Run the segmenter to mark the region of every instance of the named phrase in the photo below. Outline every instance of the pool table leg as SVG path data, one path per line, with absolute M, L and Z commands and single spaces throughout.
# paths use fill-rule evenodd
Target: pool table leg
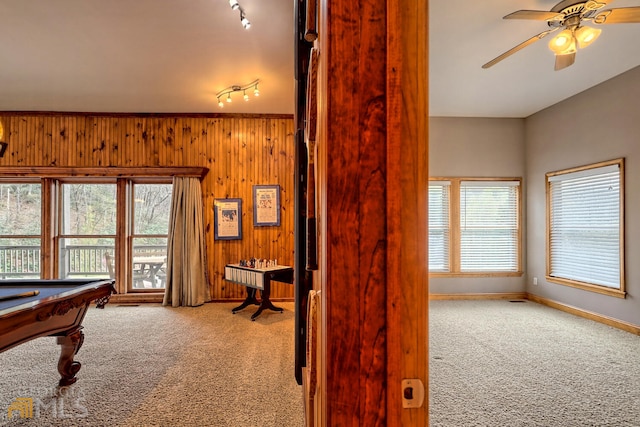
M 57 343 L 61 346 L 61 352 L 58 364 L 58 370 L 62 378 L 59 380 L 59 386 L 67 386 L 75 383 L 77 379 L 75 376 L 81 367 L 81 363 L 73 360 L 75 354 L 78 352 L 82 345 L 84 340 L 84 335 L 81 329 L 83 327 L 79 327 L 70 331 L 63 336 L 59 336 L 57 339 Z

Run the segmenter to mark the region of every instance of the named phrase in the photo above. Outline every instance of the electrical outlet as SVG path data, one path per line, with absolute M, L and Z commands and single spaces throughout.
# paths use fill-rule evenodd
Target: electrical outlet
M 537 277 L 533 277 L 533 285 L 538 285 L 538 279 Z

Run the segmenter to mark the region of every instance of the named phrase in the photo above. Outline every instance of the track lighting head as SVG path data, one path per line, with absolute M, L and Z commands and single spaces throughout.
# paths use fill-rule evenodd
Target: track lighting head
M 244 14 L 245 13 L 241 11 L 240 16 L 241 22 L 244 29 L 249 29 L 251 25 L 249 20 L 248 20 Z

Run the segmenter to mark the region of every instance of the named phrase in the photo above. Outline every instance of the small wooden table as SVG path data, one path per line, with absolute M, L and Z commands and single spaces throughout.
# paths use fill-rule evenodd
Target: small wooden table
M 265 268 L 253 268 L 241 266 L 238 264 L 229 264 L 225 266 L 225 280 L 231 282 L 240 284 L 247 287 L 247 297 L 241 305 L 232 309 L 232 313 L 234 314 L 250 305 L 259 305 L 258 310 L 251 317 L 252 322 L 266 309 L 278 312 L 283 312 L 282 308 L 274 306 L 270 300 L 270 289 L 271 281 L 276 281 L 286 283 L 293 284 L 293 268 L 288 266 L 277 266 Z M 261 290 L 261 301 L 256 300 L 256 291 Z

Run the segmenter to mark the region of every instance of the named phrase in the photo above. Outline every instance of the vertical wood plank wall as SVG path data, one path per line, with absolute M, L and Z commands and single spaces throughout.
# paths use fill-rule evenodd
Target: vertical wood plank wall
M 209 279 L 213 298 L 219 300 L 244 298 L 246 288 L 223 281 L 225 264 L 252 257 L 273 259 L 277 258 L 279 264 L 293 265 L 294 241 L 294 129 L 292 116 L 276 115 L 235 115 L 181 116 L 58 114 L 47 113 L 37 114 L 0 113 L 0 117 L 8 130 L 8 148 L 4 157 L 0 159 L 0 166 L 116 167 L 187 166 L 207 167 L 209 171 L 202 183 L 205 219 Z M 226 241 L 214 241 L 213 203 L 216 198 L 242 198 L 242 240 Z M 280 184 L 281 222 L 280 227 L 253 227 L 253 185 Z M 294 293 L 292 285 L 274 283 L 271 298 L 293 298 Z

